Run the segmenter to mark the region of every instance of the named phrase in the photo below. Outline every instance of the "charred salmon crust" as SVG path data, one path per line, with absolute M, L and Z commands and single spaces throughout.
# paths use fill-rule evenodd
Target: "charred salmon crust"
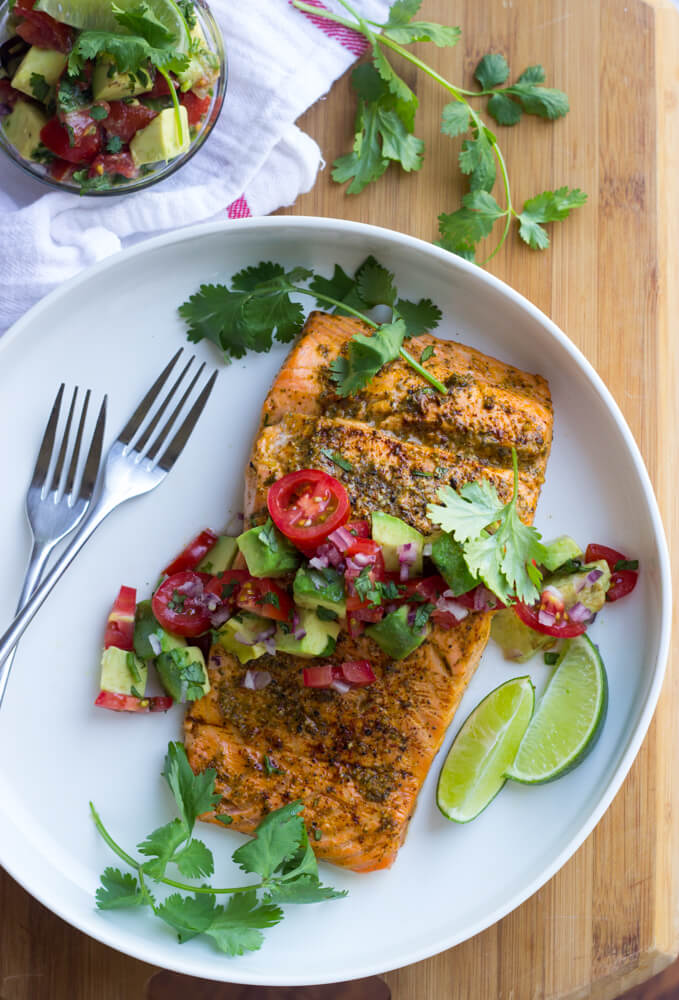
M 187 752 L 195 772 L 213 766 L 222 800 L 217 811 L 231 816 L 233 829 L 251 834 L 268 811 L 301 797 L 313 849 L 319 858 L 361 872 L 391 866 L 405 837 L 420 788 L 488 640 L 490 615 L 471 614 L 452 630 L 433 628 L 427 640 L 405 660 L 393 662 L 366 636 L 354 640 L 342 632 L 330 662 L 369 659 L 377 680 L 371 685 L 344 693 L 303 687 L 302 669 L 310 661 L 279 653 L 257 659 L 256 668 L 269 671 L 273 680 L 257 692 L 243 687 L 246 668 L 216 642 L 208 657 L 212 691 L 189 709 L 184 730 Z M 463 345 L 425 335 L 410 339 L 409 349 L 417 358 L 428 345 L 434 349 L 425 366 L 449 388 L 445 397 L 429 387 L 401 358 L 387 364 L 358 395 L 343 400 L 336 394 L 329 367 L 356 332 L 371 332 L 357 320 L 314 312 L 267 395 L 245 478 L 245 514 L 251 524 L 265 519 L 268 486 L 288 472 L 311 467 L 325 470 L 345 483 L 354 517 L 368 517 L 375 509 L 396 515 L 424 532 L 432 529 L 425 510 L 444 483 L 456 488 L 484 477 L 493 483 L 504 502 L 512 497 L 512 447 L 519 457 L 518 510 L 526 524 L 533 519 L 551 445 L 553 420 L 549 388 L 542 376 L 529 374 Z M 328 452 L 341 454 L 347 469 L 333 462 Z

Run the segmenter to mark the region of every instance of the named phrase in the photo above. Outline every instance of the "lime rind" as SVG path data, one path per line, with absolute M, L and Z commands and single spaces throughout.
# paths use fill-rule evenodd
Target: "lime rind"
M 83 30 L 103 31 L 124 34 L 125 30 L 116 19 L 112 9 L 113 5 L 112 0 L 37 0 L 35 8 L 72 27 Z M 182 11 L 174 0 L 115 0 L 117 6 L 125 10 L 143 3 L 151 12 L 174 35 L 176 50 L 184 54 L 189 51 L 190 33 Z
M 525 784 L 544 784 L 563 776 L 581 763 L 593 749 L 601 733 L 607 712 L 608 700 L 608 683 L 605 668 L 597 649 L 587 636 L 583 635 L 571 640 L 565 645 L 550 681 L 520 744 L 515 759 L 505 775 L 511 780 Z
M 446 818 L 458 823 L 467 823 L 480 814 L 496 796 L 506 782 L 505 771 L 513 759 L 533 713 L 535 697 L 530 676 L 510 679 L 491 691 L 468 716 L 457 734 L 440 772 L 437 790 L 437 806 Z

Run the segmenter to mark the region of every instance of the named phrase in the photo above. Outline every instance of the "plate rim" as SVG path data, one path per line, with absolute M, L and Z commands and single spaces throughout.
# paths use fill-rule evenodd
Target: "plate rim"
M 412 950 L 398 968 L 427 959 L 472 938 L 511 913 L 549 881 L 587 839 L 619 791 L 641 747 L 656 708 L 667 666 L 671 639 L 672 597 L 670 559 L 666 536 L 655 493 L 641 451 L 613 395 L 585 355 L 545 313 L 507 283 L 474 264 L 417 237 L 381 226 L 330 217 L 293 215 L 259 217 L 203 223 L 177 229 L 143 241 L 96 262 L 51 291 L 28 310 L 0 338 L 0 361 L 4 351 L 53 305 L 125 259 L 139 257 L 166 246 L 216 234 L 250 230 L 296 228 L 307 231 L 328 228 L 358 236 L 381 238 L 429 255 L 454 269 L 470 275 L 511 301 L 540 324 L 577 365 L 612 416 L 637 473 L 643 491 L 659 558 L 660 625 L 654 674 L 641 716 L 617 767 L 587 819 L 549 865 L 507 901 L 466 928 L 465 932 Z M 188 975 L 206 975 L 216 980 L 248 985 L 303 986 L 346 981 L 388 972 L 380 963 L 368 962 L 339 979 L 335 974 L 329 977 L 279 976 L 273 981 L 265 975 L 251 971 L 239 975 L 239 963 L 193 962 L 189 952 L 185 961 L 177 948 L 177 960 L 168 964 L 164 957 L 161 964 L 148 946 L 134 947 L 134 934 L 125 929 L 121 935 L 113 922 L 92 920 L 73 913 L 31 883 L 30 875 L 25 876 L 20 863 L 12 864 L 3 859 L 3 837 L 0 829 L 0 864 L 29 894 L 70 925 L 122 954 Z M 6 818 L 17 829 L 11 815 Z M 200 972 L 195 966 L 206 965 Z

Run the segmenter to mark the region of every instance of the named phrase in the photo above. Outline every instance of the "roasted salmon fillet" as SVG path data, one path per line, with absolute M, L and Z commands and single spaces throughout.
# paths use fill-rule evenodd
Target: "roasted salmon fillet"
M 231 815 L 234 829 L 251 834 L 266 813 L 300 797 L 317 857 L 362 872 L 391 866 L 405 837 L 419 791 L 488 640 L 490 613 L 475 613 L 450 630 L 434 626 L 427 640 L 404 660 L 393 661 L 368 637 L 351 638 L 342 632 L 330 662 L 369 659 L 377 679 L 372 685 L 345 692 L 305 688 L 301 670 L 310 660 L 281 653 L 264 656 L 249 665 L 270 672 L 271 682 L 260 691 L 242 687 L 247 667 L 216 643 L 209 655 L 210 693 L 190 708 L 184 728 L 187 751 L 193 770 L 216 769 L 216 789 L 223 796 L 216 812 Z M 532 522 L 552 440 L 552 410 L 548 382 L 462 345 L 422 334 L 407 345 L 416 358 L 430 345 L 435 349 L 426 366 L 449 390 L 445 396 L 430 388 L 404 360 L 391 361 L 357 395 L 342 399 L 336 394 L 329 367 L 356 332 L 371 332 L 357 320 L 315 312 L 309 316 L 304 330 L 267 395 L 246 475 L 245 514 L 249 524 L 259 524 L 267 517 L 266 496 L 269 486 L 283 475 L 302 468 L 320 468 L 343 482 L 351 501 L 352 517 L 368 517 L 377 510 L 400 517 L 421 531 L 432 529 L 425 510 L 444 483 L 458 489 L 465 483 L 487 478 L 506 502 L 513 494 L 511 449 L 515 447 L 519 460 L 519 514 L 526 523 Z M 340 454 L 352 471 L 336 466 L 329 454 Z

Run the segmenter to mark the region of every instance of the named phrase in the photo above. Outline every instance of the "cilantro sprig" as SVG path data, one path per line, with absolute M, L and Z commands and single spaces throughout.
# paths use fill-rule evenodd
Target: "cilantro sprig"
M 347 894 L 324 885 L 319 880 L 316 858 L 310 846 L 302 815 L 302 802 L 296 801 L 270 813 L 262 820 L 253 839 L 234 851 L 232 859 L 243 872 L 259 876 L 255 884 L 225 888 L 188 884 L 166 875 L 168 865 L 174 865 L 185 878 L 198 880 L 214 874 L 213 854 L 202 841 L 192 836 L 195 822 L 199 814 L 212 810 L 221 799 L 214 789 L 215 771 L 211 768 L 197 775 L 192 772 L 182 743 L 169 743 L 163 774 L 176 800 L 179 816 L 150 833 L 136 848 L 145 860 L 135 859 L 114 840 L 91 802 L 90 809 L 97 829 L 110 848 L 133 872 L 125 872 L 113 867 L 106 867 L 96 894 L 97 907 L 103 910 L 148 906 L 154 914 L 175 930 L 181 944 L 203 933 L 224 953 L 232 957 L 260 949 L 264 939 L 262 931 L 279 923 L 283 918 L 281 904 L 310 903 L 339 898 Z M 178 889 L 159 902 L 149 889 L 149 881 Z M 231 896 L 226 905 L 219 905 L 217 896 Z M 231 817 L 219 817 L 226 826 L 231 822 Z
M 537 599 L 542 575 L 538 567 L 545 561 L 546 549 L 540 540 L 542 535 L 533 527 L 525 525 L 519 518 L 517 511 L 518 489 L 518 463 L 516 451 L 512 448 L 514 483 L 512 500 L 505 504 L 501 502 L 494 486 L 486 480 L 467 484 L 457 492 L 449 486 L 442 487 L 438 494 L 439 504 L 429 504 L 426 511 L 432 522 L 451 534 L 456 541 L 462 544 L 463 557 L 472 576 L 480 580 L 506 604 L 516 599 L 532 605 Z
M 502 231 L 497 244 L 481 263 L 491 260 L 506 240 L 513 220 L 519 221 L 519 235 L 532 249 L 545 249 L 550 243 L 542 224 L 565 219 L 572 209 L 585 203 L 586 195 L 577 188 L 546 191 L 526 201 L 521 212 L 513 207 L 508 170 L 496 136 L 469 101 L 474 98 L 487 98 L 487 113 L 501 126 L 515 126 L 525 113 L 553 121 L 566 115 L 569 109 L 568 97 L 559 90 L 545 86 L 545 72 L 541 64 L 527 67 L 513 83 L 508 83 L 510 71 L 504 55 L 489 52 L 477 64 L 474 75 L 481 89 L 473 91 L 456 86 L 405 47 L 415 42 L 429 41 L 440 47 L 454 46 L 460 38 L 460 28 L 413 20 L 421 5 L 421 0 L 397 0 L 391 6 L 386 23 L 379 23 L 364 18 L 345 0 L 339 0 L 352 19 L 300 0 L 291 0 L 296 9 L 349 27 L 363 35 L 371 45 L 371 62 L 361 64 L 352 72 L 352 84 L 358 99 L 353 151 L 336 159 L 332 178 L 339 183 L 348 183 L 347 194 L 358 194 L 369 184 L 378 180 L 393 161 L 407 172 L 422 170 L 425 144 L 414 133 L 418 97 L 391 64 L 387 54 L 396 53 L 438 83 L 454 99 L 442 109 L 441 133 L 453 138 L 464 136 L 458 159 L 460 169 L 469 179 L 469 192 L 463 196 L 461 209 L 439 215 L 439 246 L 474 261 L 477 244 L 491 233 L 496 222 L 502 223 Z M 499 172 L 504 190 L 504 208 L 491 194 Z
M 330 364 L 330 373 L 339 396 L 353 395 L 368 384 L 384 364 L 400 356 L 439 392 L 446 394 L 447 388 L 405 348 L 404 341 L 438 325 L 442 313 L 430 299 L 422 299 L 416 302 L 399 298 L 392 274 L 370 255 L 351 276 L 336 264 L 332 278 L 325 278 L 304 267 L 294 267 L 287 271 L 279 263 L 263 262 L 240 271 L 231 279 L 231 284 L 204 285 L 178 308 L 188 327 L 188 339 L 193 342 L 209 339 L 222 351 L 225 360 L 243 357 L 248 351 L 265 352 L 271 348 L 274 339 L 287 344 L 297 335 L 304 321 L 303 307 L 290 299 L 292 294 L 311 295 L 320 306 L 330 307 L 334 312 L 356 317 L 373 329 L 372 335 L 354 334 L 345 353 Z M 388 322 L 378 323 L 365 313 L 377 306 L 387 306 L 393 314 Z

